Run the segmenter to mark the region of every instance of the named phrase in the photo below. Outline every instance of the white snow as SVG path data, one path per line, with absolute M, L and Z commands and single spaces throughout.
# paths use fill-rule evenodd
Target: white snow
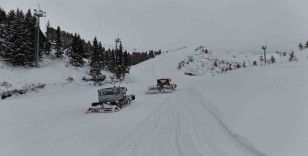
M 89 70 L 88 66 L 81 68 L 76 68 L 70 65 L 69 65 L 67 56 L 61 59 L 57 59 L 51 56 L 47 57 L 44 57 L 43 61 L 40 64 L 40 68 L 13 67 L 5 64 L 2 60 L 0 63 L 0 83 L 4 82 L 8 82 L 9 86 L 0 86 L 0 92 L 15 89 L 20 89 L 23 87 L 28 86 L 32 84 L 42 83 L 47 84 L 47 87 L 56 86 L 60 87 L 69 84 L 68 78 L 73 78 L 72 84 L 79 86 L 87 86 L 86 82 L 82 82 L 82 77 L 88 76 Z M 109 77 L 111 74 L 107 72 L 102 73 L 107 76 L 107 81 L 110 81 Z
M 307 72 L 308 62 L 295 62 L 286 64 L 272 65 L 267 67 L 247 69 L 218 76 L 209 78 L 208 80 L 193 86 L 201 95 L 209 103 L 216 107 L 222 117 L 230 128 L 253 143 L 260 150 L 269 155 L 275 156 L 288 155 L 293 155 L 304 156 L 308 154 L 308 134 L 306 133 L 308 130 L 308 98 L 306 95 L 308 87 L 307 80 L 308 74 Z
M 185 49 L 164 53 L 164 54 L 133 67 L 127 78 L 127 82 L 120 84 L 127 87 L 130 92 L 136 94 L 136 100 L 130 105 L 115 113 L 84 114 L 92 102 L 97 101 L 97 87 L 92 87 L 78 83 L 63 85 L 50 85 L 45 89 L 37 93 L 15 97 L 0 101 L 0 155 L 29 156 L 45 156 L 64 155 L 85 156 L 83 155 L 99 156 L 103 155 L 112 156 L 134 155 L 138 156 L 179 155 L 208 155 L 219 156 L 223 155 L 234 156 L 265 155 L 277 156 L 286 155 L 292 155 L 303 156 L 308 155 L 308 142 L 307 138 L 308 124 L 308 100 L 305 94 L 308 90 L 307 79 L 308 62 L 304 55 L 307 51 L 297 52 L 303 54 L 303 59 L 297 62 L 254 67 L 242 69 L 211 77 L 207 76 L 192 77 L 184 75 L 183 71 L 177 70 L 178 62 L 192 55 L 193 50 Z M 20 69 L 20 75 L 24 73 L 29 74 L 25 81 L 39 81 L 43 78 L 49 79 L 48 83 L 65 81 L 62 76 L 71 75 L 78 77 L 82 76 L 85 72 L 67 68 L 62 64 L 58 69 L 52 65 L 37 69 L 28 70 Z M 145 94 L 147 87 L 155 83 L 155 78 L 168 77 L 179 86 L 175 93 L 150 95 Z M 15 79 L 14 75 L 3 77 L 2 72 L 12 74 L 1 68 L 1 78 L 10 78 Z M 46 70 L 42 77 L 35 79 L 34 74 Z
M 200 46 L 192 51 L 192 54 L 187 57 L 180 62 L 178 66 L 184 73 L 188 73 L 192 74 L 196 76 L 210 75 L 214 75 L 222 73 L 222 69 L 228 69 L 230 64 L 232 69 L 237 69 L 236 65 L 239 64 L 242 68 L 244 63 L 246 67 L 253 66 L 253 62 L 256 61 L 258 65 L 262 65 L 264 61 L 260 61 L 260 56 L 264 57 L 262 53 L 259 54 L 246 52 L 219 51 L 207 49 L 205 46 Z M 288 62 L 290 52 L 286 52 L 285 56 L 282 55 L 284 52 L 267 52 L 266 60 L 270 63 L 272 55 L 275 59 L 276 63 L 283 63 Z M 217 64 L 216 68 L 214 65 L 215 61 Z

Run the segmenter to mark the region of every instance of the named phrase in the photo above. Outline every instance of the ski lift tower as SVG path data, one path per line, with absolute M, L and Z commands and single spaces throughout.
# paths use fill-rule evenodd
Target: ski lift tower
M 116 53 L 117 53 L 119 49 L 119 45 L 121 44 L 121 41 L 119 37 L 118 36 L 115 40 L 115 45 L 114 58 L 116 62 L 117 60 Z
M 40 18 L 42 17 L 46 17 L 46 12 L 40 9 L 40 5 L 38 5 L 38 9 L 34 9 L 34 14 L 36 18 L 36 43 L 35 58 L 35 66 L 38 67 L 39 67 L 39 44 L 40 28 Z
M 121 42 L 120 38 L 119 37 L 115 39 L 115 47 L 117 51 Z
M 264 53 L 264 64 L 268 63 L 267 62 L 266 58 L 266 54 L 267 44 L 266 45 L 261 47 L 263 49 Z

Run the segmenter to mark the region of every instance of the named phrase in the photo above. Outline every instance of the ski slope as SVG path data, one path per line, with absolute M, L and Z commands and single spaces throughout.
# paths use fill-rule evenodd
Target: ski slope
M 268 67 L 253 68 L 236 71 L 214 77 L 189 77 L 184 75 L 182 71 L 177 70 L 178 63 L 191 54 L 189 49 L 182 49 L 178 51 L 166 53 L 133 67 L 126 80 L 122 85 L 127 87 L 130 92 L 136 94 L 136 100 L 130 105 L 115 113 L 84 114 L 91 102 L 97 101 L 97 88 L 92 88 L 86 85 L 80 85 L 50 86 L 38 93 L 25 96 L 21 96 L 1 101 L 0 108 L 0 155 L 29 156 L 52 156 L 56 155 L 63 156 L 73 155 L 78 156 L 90 155 L 95 156 L 156 156 L 160 155 L 173 156 L 184 156 L 188 155 L 199 156 L 207 155 L 218 156 L 233 156 L 294 155 L 303 156 L 308 154 L 307 148 L 308 144 L 307 136 L 304 132 L 308 130 L 307 117 L 307 97 L 303 94 L 308 88 L 303 77 L 288 82 L 287 75 L 292 74 L 306 76 L 307 63 L 281 64 Z M 148 86 L 154 85 L 156 78 L 169 77 L 179 86 L 176 92 L 168 94 L 146 95 L 144 94 Z M 285 144 L 278 138 L 290 134 L 283 130 L 291 126 L 302 132 L 288 136 L 292 139 L 299 138 L 295 144 Z M 293 113 L 301 113 L 300 117 L 290 113 L 292 118 L 284 117 L 284 113 L 293 107 L 285 94 L 294 91 L 299 88 L 297 96 L 291 96 L 295 102 Z M 271 81 L 276 83 L 266 83 L 267 91 L 271 96 L 264 94 L 259 94 L 263 88 L 255 81 L 262 77 L 261 82 Z M 291 83 L 281 89 L 279 85 L 287 82 Z M 275 81 L 278 77 L 286 78 L 282 81 Z M 281 108 L 280 113 L 275 112 L 274 108 Z M 279 121 L 279 126 L 275 127 L 271 122 L 276 123 Z M 279 97 L 279 101 L 270 101 Z M 262 105 L 258 105 L 259 100 L 263 102 Z M 283 103 L 280 107 L 276 102 Z M 288 121 L 285 125 L 281 120 Z M 269 71 L 275 71 L 272 75 Z M 296 123 L 292 119 L 298 119 Z M 292 146 L 286 149 L 286 145 Z
M 307 59 L 306 61 L 281 64 L 277 64 L 264 67 L 254 67 L 225 74 L 210 78 L 206 81 L 195 83 L 193 87 L 204 98 L 218 109 L 222 117 L 225 121 L 228 127 L 247 139 L 260 150 L 270 156 L 292 156 L 290 155 L 304 156 L 308 154 L 308 99 L 307 94 L 308 86 L 307 82 L 308 74 L 307 70 L 308 66 Z M 227 86 L 222 89 L 222 86 Z

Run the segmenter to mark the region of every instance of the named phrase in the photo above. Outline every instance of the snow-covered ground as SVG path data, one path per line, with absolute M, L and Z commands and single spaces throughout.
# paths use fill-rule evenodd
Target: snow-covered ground
M 244 52 L 221 51 L 209 50 L 204 46 L 200 46 L 192 51 L 192 54 L 187 57 L 181 61 L 178 65 L 178 69 L 180 69 L 187 74 L 192 75 L 198 76 L 209 75 L 214 75 L 226 72 L 227 70 L 254 66 L 254 62 L 256 62 L 256 65 L 261 65 L 264 63 L 260 59 L 261 56 L 263 60 L 263 55 L 254 53 Z M 268 53 L 267 51 L 267 56 L 266 60 L 271 64 L 271 58 L 274 58 L 275 63 L 283 63 L 288 62 L 290 52 L 285 52 L 285 55 L 283 55 L 284 52 L 274 52 Z
M 200 95 L 206 101 L 205 103 L 210 104 L 216 108 L 230 129 L 246 138 L 260 150 L 270 156 L 285 156 L 290 155 L 304 156 L 308 154 L 308 98 L 307 94 L 308 86 L 307 82 L 308 74 L 308 61 L 304 62 L 297 62 L 284 64 L 280 64 L 259 68 L 256 67 L 228 73 L 214 77 L 209 78 L 208 80 L 193 84 L 193 86 Z
M 76 86 L 91 87 L 92 84 L 82 81 L 83 76 L 88 77 L 89 73 L 89 67 L 87 66 L 80 68 L 76 68 L 68 64 L 68 58 L 64 57 L 61 59 L 57 59 L 51 56 L 45 57 L 40 64 L 40 68 L 35 68 L 13 67 L 6 64 L 2 61 L 0 61 L 0 93 L 12 90 L 17 89 L 21 89 L 33 85 L 42 84 L 46 84 L 46 88 L 51 88 L 52 90 L 56 86 L 60 88 L 66 86 Z M 107 76 L 106 83 L 111 83 L 110 77 L 112 74 L 103 71 L 103 74 Z
M 308 124 L 308 100 L 305 94 L 308 90 L 307 77 L 308 60 L 305 56 L 308 51 L 299 52 L 303 59 L 298 62 L 253 67 L 229 72 L 212 77 L 206 76 L 192 77 L 185 75 L 182 70 L 177 70 L 178 63 L 192 55 L 193 50 L 184 49 L 163 54 L 133 67 L 126 83 L 120 84 L 128 87 L 129 91 L 136 94 L 136 100 L 130 105 L 115 113 L 84 114 L 91 102 L 97 101 L 97 89 L 77 82 L 66 85 L 50 85 L 45 89 L 37 93 L 15 97 L 0 101 L 0 155 L 29 156 L 45 156 L 64 155 L 85 156 L 83 155 L 99 156 L 103 155 L 112 156 L 134 155 L 138 156 L 177 155 L 210 155 L 217 156 L 223 155 L 234 156 L 267 155 L 276 156 L 287 155 L 308 156 L 308 142 L 307 138 Z M 144 94 L 148 86 L 152 85 L 156 78 L 169 77 L 179 86 L 175 93 L 148 95 Z M 69 71 L 52 71 L 57 68 L 51 67 L 45 74 L 46 79 L 53 72 L 59 77 L 50 77 L 50 84 L 56 79 L 65 81 L 64 75 L 74 75 L 75 69 Z M 28 80 L 40 83 L 40 79 L 31 78 L 37 72 L 31 72 Z M 76 77 L 82 76 L 83 71 L 77 71 Z M 11 75 L 6 78 L 15 77 Z

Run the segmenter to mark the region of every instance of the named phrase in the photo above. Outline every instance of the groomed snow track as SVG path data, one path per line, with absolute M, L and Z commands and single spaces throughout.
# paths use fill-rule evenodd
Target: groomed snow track
M 176 91 L 165 95 L 158 95 L 154 98 L 160 98 L 164 99 L 156 103 L 145 103 L 145 105 L 151 105 L 153 104 L 157 106 L 153 111 L 132 133 L 128 133 L 107 155 L 124 156 L 136 156 L 151 155 L 156 156 L 161 155 L 188 156 L 186 155 L 201 156 L 205 155 L 220 156 L 249 156 L 247 155 L 263 156 L 264 154 L 255 149 L 248 141 L 238 135 L 234 134 L 223 122 L 214 106 L 191 87 L 194 80 L 189 80 L 180 72 L 176 70 L 177 63 L 186 56 L 185 49 L 164 54 L 153 60 L 148 61 L 133 69 L 133 73 L 138 73 L 135 75 L 139 81 L 141 75 L 146 75 L 137 83 L 146 85 L 156 78 L 165 77 L 172 77 L 174 83 L 178 83 L 179 87 Z
M 189 78 L 176 69 L 178 62 L 186 56 L 185 49 L 169 52 L 136 66 L 132 70 L 128 78 L 129 83 L 125 85 L 136 94 L 137 99 L 131 105 L 116 113 L 84 115 L 84 112 L 91 102 L 96 99 L 96 89 L 82 88 L 70 89 L 64 94 L 50 94 L 42 92 L 40 96 L 30 95 L 26 97 L 3 101 L 0 112 L 1 123 L 0 136 L 0 155 L 28 156 L 45 155 L 43 156 L 66 155 L 83 156 L 87 155 L 96 156 L 207 156 L 259 156 L 264 155 L 247 142 L 248 141 L 234 133 L 226 126 L 218 111 L 206 98 L 202 96 L 190 85 L 200 78 Z M 144 95 L 147 86 L 154 83 L 156 78 L 169 77 L 179 86 L 176 91 L 170 94 Z
M 205 105 L 204 104 L 204 99 L 198 96 L 198 94 L 191 89 L 191 90 L 180 91 L 175 94 L 170 94 L 159 106 L 133 133 L 129 133 L 126 138 L 117 143 L 116 148 L 113 148 L 107 155 L 123 156 L 164 155 L 172 155 L 181 156 L 192 155 L 196 156 L 211 155 L 215 156 L 232 155 L 236 156 L 247 155 L 253 155 L 260 156 L 264 155 L 248 144 L 235 134 L 233 134 L 218 116 L 218 115 Z M 196 93 L 196 96 L 190 96 L 191 92 Z

